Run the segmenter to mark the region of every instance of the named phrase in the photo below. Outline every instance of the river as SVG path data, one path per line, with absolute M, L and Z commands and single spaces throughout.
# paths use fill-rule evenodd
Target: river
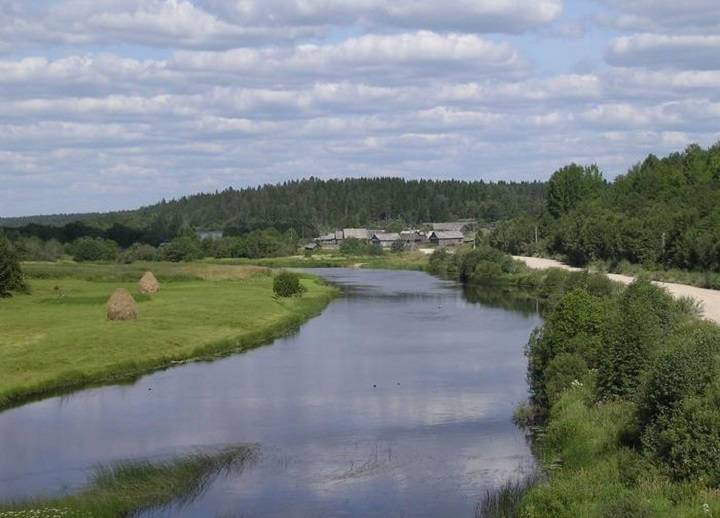
M 418 272 L 344 269 L 313 270 L 343 289 L 344 294 L 298 331 L 267 346 L 211 362 L 192 363 L 146 376 L 134 384 L 94 388 L 33 403 L 0 413 L 0 499 L 12 499 L 71 491 L 81 486 L 94 465 L 129 459 L 162 459 L 205 448 L 244 443 L 258 444 L 259 459 L 245 471 L 218 477 L 201 496 L 188 504 L 154 511 L 146 516 L 322 517 L 327 516 L 472 516 L 474 506 L 486 491 L 531 470 L 534 463 L 526 439 L 510 420 L 516 404 L 527 397 L 525 343 L 540 319 L 533 304 L 511 302 L 495 293 L 476 293 L 470 296 L 455 284 Z

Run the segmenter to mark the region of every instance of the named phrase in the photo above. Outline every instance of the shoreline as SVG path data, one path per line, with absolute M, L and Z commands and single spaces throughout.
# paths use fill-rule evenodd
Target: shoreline
M 325 292 L 298 299 L 300 304 L 279 320 L 262 328 L 234 336 L 208 342 L 187 351 L 172 353 L 142 360 L 129 359 L 100 369 L 94 372 L 88 373 L 77 370 L 65 370 L 46 380 L 5 390 L 0 393 L 0 413 L 34 402 L 100 386 L 130 384 L 137 382 L 143 376 L 192 362 L 211 361 L 231 355 L 245 352 L 269 344 L 278 339 L 291 333 L 313 318 L 319 315 L 341 293 L 338 289 L 326 283 L 320 277 L 308 276 L 308 279 L 319 287 L 326 287 Z

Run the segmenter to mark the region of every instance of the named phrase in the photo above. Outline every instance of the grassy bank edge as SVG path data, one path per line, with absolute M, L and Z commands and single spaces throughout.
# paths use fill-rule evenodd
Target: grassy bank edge
M 232 354 L 246 351 L 269 343 L 294 331 L 307 321 L 320 314 L 335 297 L 339 295 L 339 290 L 317 277 L 304 275 L 310 281 L 328 288 L 324 295 L 311 298 L 302 297 L 300 307 L 272 326 L 232 338 L 228 338 L 199 346 L 188 353 L 169 355 L 140 362 L 134 361 L 122 362 L 90 374 L 86 374 L 78 371 L 66 371 L 53 379 L 32 385 L 3 392 L 0 396 L 0 412 L 37 400 L 68 393 L 80 389 L 119 383 L 132 383 L 145 375 L 192 361 L 208 361 Z
M 144 510 L 155 509 L 170 505 L 185 505 L 201 495 L 215 477 L 223 473 L 240 471 L 257 458 L 257 448 L 252 445 L 239 445 L 208 451 L 201 451 L 159 462 L 141 461 L 125 461 L 96 467 L 86 486 L 70 494 L 53 497 L 42 497 L 16 501 L 0 502 L 0 518 L 21 517 L 47 518 L 72 517 L 102 517 L 131 516 Z

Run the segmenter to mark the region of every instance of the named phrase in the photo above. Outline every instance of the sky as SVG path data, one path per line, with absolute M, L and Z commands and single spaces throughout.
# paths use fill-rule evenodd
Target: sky
M 0 217 L 129 209 L 188 194 L 258 185 L 308 177 L 401 176 L 407 178 L 511 180 L 544 180 L 566 163 L 597 164 L 611 180 L 651 153 L 661 156 L 695 143 L 708 147 L 720 139 L 720 0 L 201 0 L 0 0 Z

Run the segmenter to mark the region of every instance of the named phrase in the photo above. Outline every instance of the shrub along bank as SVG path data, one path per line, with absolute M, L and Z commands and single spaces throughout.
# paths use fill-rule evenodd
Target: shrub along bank
M 638 280 L 620 292 L 610 292 L 587 285 L 566 290 L 546 317 L 545 324 L 532 335 L 528 347 L 531 408 L 521 411 L 523 418 L 540 422 L 535 443 L 540 463 L 548 476 L 544 482 L 535 483 L 505 516 L 540 517 L 614 516 L 633 517 L 717 516 L 720 509 L 720 413 L 720 328 L 697 318 L 697 307 L 687 300 L 675 300 L 662 289 L 645 280 Z

